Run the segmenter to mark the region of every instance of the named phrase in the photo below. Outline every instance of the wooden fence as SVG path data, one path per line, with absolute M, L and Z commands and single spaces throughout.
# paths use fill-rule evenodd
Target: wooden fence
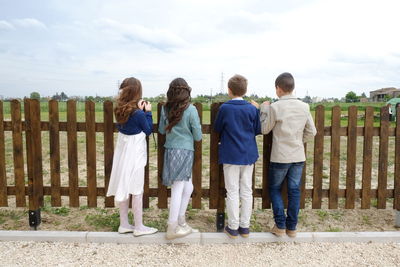
M 68 196 L 70 207 L 80 207 L 80 197 L 85 196 L 89 207 L 96 207 L 98 198 L 105 197 L 105 208 L 114 206 L 114 198 L 105 196 L 111 172 L 114 146 L 114 134 L 117 130 L 113 117 L 113 103 L 109 101 L 103 102 L 103 122 L 95 122 L 95 105 L 92 101 L 85 102 L 85 122 L 77 122 L 76 102 L 72 100 L 67 101 L 67 121 L 59 121 L 58 102 L 52 100 L 48 102 L 49 121 L 41 121 L 40 104 L 37 100 L 25 99 L 23 112 L 26 119 L 22 120 L 21 102 L 14 100 L 10 103 L 11 120 L 4 120 L 3 103 L 0 101 L 0 206 L 9 206 L 9 196 L 15 196 L 16 207 L 25 207 L 28 195 L 29 210 L 38 210 L 43 204 L 43 196 L 51 196 L 51 206 L 61 206 L 61 196 Z M 338 209 L 338 198 L 345 198 L 345 209 L 355 209 L 356 200 L 360 200 L 362 209 L 370 208 L 372 199 L 377 198 L 377 208 L 382 209 L 386 208 L 387 199 L 393 199 L 395 208 L 400 211 L 400 112 L 397 113 L 397 127 L 390 127 L 388 109 L 384 106 L 380 111 L 380 127 L 374 127 L 374 107 L 365 107 L 364 126 L 357 126 L 357 107 L 353 106 L 348 109 L 348 126 L 341 127 L 341 111 L 339 105 L 332 108 L 331 126 L 325 126 L 325 106 L 316 106 L 315 123 L 318 131 L 314 141 L 313 154 L 313 177 L 312 188 L 306 188 L 305 181 L 306 168 L 304 169 L 301 189 L 301 207 L 305 208 L 305 199 L 311 199 L 313 209 L 320 209 L 323 199 L 328 199 L 329 209 Z M 221 216 L 224 209 L 224 199 L 225 193 L 222 169 L 218 164 L 218 134 L 212 129 L 220 104 L 214 103 L 211 107 L 211 123 L 202 125 L 203 134 L 210 134 L 210 177 L 202 177 L 202 142 L 196 142 L 193 175 L 194 191 L 192 197 L 192 208 L 201 208 L 202 199 L 209 198 L 209 209 L 216 209 Z M 149 164 L 145 167 L 144 206 L 148 208 L 151 197 L 157 197 L 158 208 L 167 208 L 167 202 L 171 191 L 161 184 L 165 136 L 157 134 L 158 147 L 157 166 L 158 186 L 154 188 L 149 187 Z M 272 134 L 263 136 L 263 148 L 260 157 L 262 164 L 262 188 L 254 188 L 254 198 L 262 198 L 262 208 L 267 209 L 271 206 L 268 194 L 268 170 L 272 140 Z M 78 132 L 86 132 L 86 186 L 79 186 L 78 171 Z M 96 167 L 96 133 L 102 133 L 104 137 L 104 186 L 97 186 Z M 7 185 L 5 147 L 5 131 L 12 131 L 13 161 L 15 184 Z M 60 132 L 67 132 L 68 174 L 68 186 L 61 186 L 60 151 Z M 347 139 L 346 189 L 339 188 L 340 164 L 340 144 L 342 135 Z M 324 140 L 325 136 L 330 136 L 330 162 L 329 189 L 323 189 L 323 170 Z M 389 137 L 395 137 L 394 188 L 387 188 Z M 373 136 L 379 136 L 378 188 L 371 188 L 373 143 Z M 363 137 L 362 182 L 361 189 L 356 189 L 356 162 L 357 140 L 359 136 Z M 50 153 L 50 169 L 51 185 L 43 186 L 42 157 L 42 145 L 49 145 Z M 49 134 L 49 144 L 42 144 L 41 133 L 47 131 Z M 202 179 L 209 179 L 209 188 L 202 188 Z M 201 118 L 202 120 L 202 104 L 195 104 Z M 153 131 L 157 133 L 157 123 Z M 24 158 L 24 148 L 27 154 Z

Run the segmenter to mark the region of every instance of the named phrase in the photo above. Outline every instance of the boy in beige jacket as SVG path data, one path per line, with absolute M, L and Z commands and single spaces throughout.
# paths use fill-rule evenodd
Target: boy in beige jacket
M 290 73 L 283 73 L 277 77 L 275 83 L 276 93 L 280 100 L 274 103 L 264 102 L 260 108 L 260 117 L 262 134 L 268 134 L 272 129 L 273 133 L 273 139 L 271 155 L 271 162 L 269 166 L 269 190 L 274 216 L 275 224 L 271 232 L 279 237 L 286 233 L 289 237 L 295 237 L 300 205 L 300 189 L 302 173 L 305 160 L 304 143 L 312 139 L 316 133 L 316 129 L 307 104 L 299 100 L 292 94 L 295 86 L 294 79 Z M 281 195 L 281 190 L 283 182 L 287 177 L 288 193 L 288 198 L 287 217 L 285 214 L 283 201 Z M 252 102 L 257 107 L 258 103 Z

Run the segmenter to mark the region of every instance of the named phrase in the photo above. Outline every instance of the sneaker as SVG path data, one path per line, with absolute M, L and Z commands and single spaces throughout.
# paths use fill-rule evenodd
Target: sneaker
M 166 236 L 165 236 L 167 240 L 170 240 L 183 237 L 189 235 L 191 232 L 191 230 L 180 226 L 179 225 L 174 229 L 172 229 L 172 226 L 168 225 L 168 230 L 167 228 Z
M 188 231 L 190 231 L 190 233 L 199 233 L 199 230 L 191 227 L 192 226 L 189 226 L 186 222 L 182 224 L 180 224 L 178 225 Z
M 234 230 L 230 228 L 227 225 L 224 229 L 224 231 L 229 237 L 234 239 L 238 237 L 239 233 L 238 230 Z
M 146 230 L 133 230 L 133 236 L 137 237 L 140 236 L 153 234 L 159 231 L 158 230 L 158 229 L 150 227 L 149 228 L 148 226 Z
M 120 226 L 119 225 L 118 232 L 120 234 L 132 233 L 133 231 L 133 229 L 131 228 L 127 228 Z
M 271 233 L 278 237 L 283 237 L 281 236 L 285 235 L 285 229 L 282 229 L 278 228 L 275 224 L 271 231 Z
M 239 226 L 238 231 L 241 236 L 245 238 L 246 238 L 248 237 L 250 232 L 249 229 L 250 228 L 243 228 Z
M 297 231 L 296 230 L 292 230 L 286 229 L 286 233 L 289 237 L 294 238 L 296 237 L 297 233 Z

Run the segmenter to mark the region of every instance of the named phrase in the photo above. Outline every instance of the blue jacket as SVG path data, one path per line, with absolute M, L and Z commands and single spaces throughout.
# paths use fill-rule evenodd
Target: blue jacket
M 198 113 L 196 108 L 191 104 L 186 108 L 183 114 L 182 119 L 172 128 L 170 132 L 166 133 L 165 128 L 168 124 L 168 120 L 164 106 L 161 110 L 161 112 L 158 130 L 160 134 L 166 134 L 166 141 L 164 147 L 169 148 L 184 149 L 194 151 L 194 141 L 200 141 L 202 138 L 202 134 L 200 121 Z
M 254 164 L 258 158 L 258 150 L 255 136 L 261 133 L 261 129 L 259 113 L 259 110 L 245 100 L 231 100 L 223 104 L 222 104 L 218 112 L 216 120 L 214 124 L 214 130 L 220 133 L 219 156 L 219 164 L 248 165 Z
M 141 110 L 136 110 L 135 112 L 131 113 L 126 123 L 122 124 L 117 124 L 117 127 L 119 131 L 120 132 L 127 135 L 131 135 L 138 134 L 143 131 L 147 136 L 151 134 L 152 132 L 153 127 L 152 114 L 151 112 L 145 112 Z

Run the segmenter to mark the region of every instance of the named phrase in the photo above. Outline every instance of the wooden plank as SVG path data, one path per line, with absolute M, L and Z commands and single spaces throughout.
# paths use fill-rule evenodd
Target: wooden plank
M 145 168 L 144 184 L 143 199 L 143 208 L 149 208 L 150 203 L 149 190 L 149 167 L 149 162 L 150 154 L 149 147 L 150 145 L 149 140 L 149 136 L 146 136 L 146 140 L 147 160 Z
M 88 207 L 97 207 L 97 197 L 96 190 L 97 186 L 96 177 L 96 143 L 95 120 L 95 106 L 94 102 L 90 101 L 85 101 L 85 112 L 86 134 L 86 152 L 87 174 L 88 198 Z
M 302 170 L 301 187 L 300 204 L 300 208 L 303 209 L 305 208 L 305 200 L 306 182 L 306 177 L 307 165 L 307 161 L 305 161 L 304 163 L 303 172 Z M 307 143 L 304 143 L 304 152 L 306 156 L 307 154 Z
M 158 160 L 157 164 L 158 168 L 157 172 L 158 174 L 158 207 L 161 208 L 167 208 L 168 196 L 167 191 L 167 187 L 162 184 L 162 173 L 164 161 L 164 155 L 165 149 L 164 147 L 166 136 L 161 134 L 158 131 L 157 135 L 158 151 Z M 163 103 L 158 103 L 158 104 L 157 108 L 158 112 L 157 114 L 158 118 L 157 120 L 159 125 L 159 123 L 161 115 L 161 110 Z
M 202 141 L 198 141 L 200 142 L 195 142 L 194 146 L 195 150 L 194 154 L 193 175 L 193 180 L 194 190 L 192 196 L 192 207 L 197 209 L 201 209 L 202 191 L 201 193 L 202 185 Z M 200 120 L 200 124 L 202 124 L 202 104 L 200 103 L 195 103 L 195 106 L 198 112 Z
M 372 167 L 373 140 L 373 132 L 374 112 L 374 108 L 369 106 L 370 107 L 366 107 L 365 113 L 364 130 L 363 154 L 362 184 L 361 207 L 361 209 L 369 209 L 371 204 L 370 197 L 371 186 L 371 182 L 372 176 L 371 177 Z
M 210 192 L 209 205 L 210 209 L 218 209 L 219 190 L 220 178 L 222 181 L 224 176 L 220 177 L 220 171 L 218 161 L 218 150 L 219 134 L 214 131 L 214 125 L 220 104 L 218 103 L 213 103 L 211 106 L 210 134 Z
M 399 211 L 400 211 L 400 113 L 399 106 L 396 112 L 396 127 L 395 148 L 395 161 L 394 180 L 394 208 Z
M 68 157 L 69 179 L 69 205 L 72 207 L 79 207 L 79 195 L 78 188 L 79 184 L 78 175 L 78 158 L 77 137 L 77 133 L 76 102 L 73 100 L 68 100 L 67 105 L 67 130 L 68 152 Z
M 3 103 L 0 99 L 0 207 L 8 207 L 7 184 L 6 168 L 5 151 L 5 139 L 4 126 L 3 121 L 4 123 L 3 108 Z
M 29 210 L 33 210 L 37 209 L 38 204 L 37 197 L 35 200 L 34 197 L 33 193 L 34 169 L 33 171 L 34 166 L 33 161 L 34 155 L 33 150 L 34 150 L 32 142 L 31 117 L 31 112 L 30 108 L 31 100 L 30 102 L 28 98 L 24 99 L 24 109 L 25 121 L 24 125 L 26 126 L 25 129 L 26 151 L 26 158 L 28 185 L 29 206 Z M 36 205 L 36 208 L 32 207 Z
M 29 151 L 27 148 L 27 154 L 28 152 L 27 158 L 30 159 L 27 164 L 32 164 L 31 168 L 27 169 L 31 171 L 31 173 L 28 178 L 29 194 L 29 210 L 36 210 L 43 205 L 43 181 L 42 158 L 41 129 L 40 119 L 40 102 L 35 99 L 26 99 L 25 102 L 29 104 L 25 106 L 25 114 L 30 114 L 26 118 L 27 131 L 26 134 L 26 140 L 30 140 L 29 143 Z
M 313 178 L 313 183 L 312 206 L 313 209 L 320 209 L 322 202 L 322 186 L 323 164 L 324 142 L 324 121 L 325 113 L 324 106 L 318 105 L 315 111 L 315 123 L 317 131 L 314 141 L 314 155 Z
M 60 167 L 60 147 L 59 124 L 59 117 L 58 102 L 54 100 L 49 100 L 49 131 L 50 153 L 50 164 L 51 186 L 51 206 L 56 207 L 61 206 L 61 197 L 60 188 L 61 184 Z
M 345 209 L 354 209 L 355 205 L 355 177 L 356 171 L 357 139 L 357 135 L 356 131 L 357 125 L 357 106 L 350 106 L 348 110 L 348 127 L 347 150 L 347 155 L 346 178 L 346 196 Z
M 104 170 L 105 180 L 104 178 L 106 192 L 107 192 L 109 184 L 112 169 L 114 149 L 114 126 L 113 119 L 114 121 L 113 112 L 113 105 L 112 101 L 105 101 L 103 104 L 104 138 Z M 114 207 L 114 197 L 105 197 L 105 207 Z
M 269 169 L 271 153 L 272 145 L 272 132 L 271 132 L 267 135 L 263 135 L 263 160 L 262 181 L 262 207 L 263 209 L 267 209 L 271 208 L 271 203 L 269 193 Z
M 24 171 L 23 146 L 22 133 L 21 106 L 19 100 L 12 100 L 10 104 L 11 112 L 12 131 L 13 145 L 13 155 L 14 167 L 15 185 L 17 190 L 16 193 L 16 207 L 26 207 L 26 202 L 24 188 L 25 188 Z
M 378 200 L 377 209 L 386 209 L 386 198 L 385 193 L 387 186 L 387 180 L 388 158 L 388 138 L 389 116 L 388 107 L 386 106 L 381 108 L 380 117 L 381 118 L 380 125 L 379 151 L 378 175 Z
M 332 116 L 331 123 L 332 127 L 331 140 L 331 144 L 330 167 L 330 175 L 329 196 L 329 209 L 338 209 L 338 196 L 339 182 L 340 160 L 340 120 L 341 110 L 340 106 L 334 106 L 332 109 Z

